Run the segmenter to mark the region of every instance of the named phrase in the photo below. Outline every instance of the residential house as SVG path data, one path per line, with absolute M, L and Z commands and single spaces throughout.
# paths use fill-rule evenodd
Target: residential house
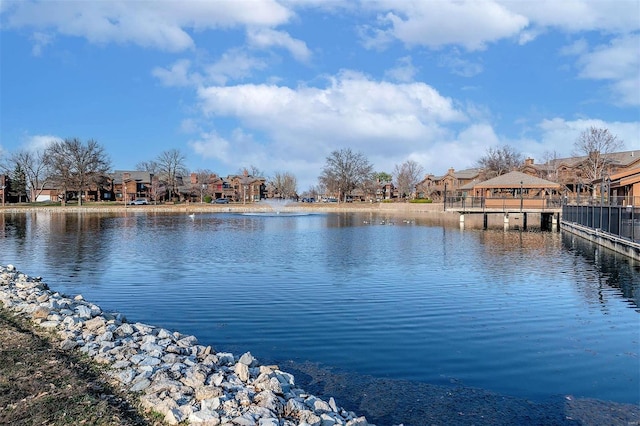
M 450 168 L 445 175 L 439 176 L 435 176 L 431 174 L 426 175 L 424 179 L 416 185 L 416 190 L 417 198 L 428 198 L 438 200 L 444 199 L 446 189 L 447 196 L 465 196 L 471 189 L 470 184 L 481 181 L 483 177 L 482 169 L 477 168 L 473 168 L 457 171 L 453 168 Z
M 604 179 L 601 184 L 605 191 L 611 199 L 612 203 L 620 205 L 631 206 L 640 206 L 640 164 L 639 166 L 616 173 L 609 176 Z
M 112 192 L 106 199 L 123 202 L 124 201 L 128 203 L 139 198 L 143 198 L 152 201 L 161 201 L 165 197 L 166 187 L 160 183 L 154 174 L 147 171 L 135 171 L 117 170 L 110 174 L 112 190 Z
M 554 159 L 544 164 L 535 164 L 533 159 L 528 158 L 520 171 L 527 174 L 552 181 L 560 183 L 567 192 L 575 193 L 579 192 L 588 194 L 590 192 L 594 195 L 599 192 L 599 186 L 600 178 L 596 179 L 592 182 L 588 175 L 587 171 L 589 167 L 590 159 L 588 155 Z M 640 150 L 619 152 L 603 155 L 601 160 L 606 164 L 604 175 L 610 175 L 640 166 Z
M 214 173 L 205 177 L 196 173 L 190 173 L 190 182 L 192 190 L 191 199 L 192 197 L 192 202 L 196 196 L 198 200 L 207 195 L 211 196 L 214 199 L 224 198 L 235 199 L 235 192 L 231 184 L 226 180 Z
M 226 178 L 233 190 L 233 198 L 235 201 L 250 202 L 256 202 L 265 197 L 266 189 L 266 179 L 262 177 L 258 177 L 249 175 L 247 170 L 244 170 L 243 175 L 231 175 Z

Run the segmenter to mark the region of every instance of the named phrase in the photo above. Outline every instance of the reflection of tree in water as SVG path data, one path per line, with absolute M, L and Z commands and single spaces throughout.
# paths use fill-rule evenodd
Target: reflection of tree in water
M 8 238 L 15 240 L 22 246 L 24 245 L 25 241 L 27 225 L 27 215 L 21 214 L 14 215 L 2 214 L 0 217 L 0 225 L 2 225 L 0 236 L 2 238 Z
M 101 273 L 106 266 L 104 265 L 107 252 L 108 239 L 101 235 L 103 230 L 103 222 L 109 219 L 101 215 L 81 214 L 77 215 L 67 214 L 52 214 L 50 218 L 50 226 L 45 235 L 40 236 L 45 242 L 46 257 L 56 262 L 56 268 L 67 271 L 72 282 L 77 282 L 77 277 L 91 277 Z
M 597 288 L 591 291 L 597 291 L 597 296 L 593 296 L 604 305 L 607 287 L 619 290 L 624 298 L 632 303 L 636 309 L 640 306 L 640 265 L 634 265 L 630 259 L 622 255 L 590 242 L 584 239 L 567 233 L 562 233 L 563 246 L 577 255 L 574 263 L 576 270 L 585 270 L 585 275 L 589 274 L 591 279 L 583 283 L 576 283 L 585 286 L 581 289 L 587 291 L 587 286 L 597 284 Z

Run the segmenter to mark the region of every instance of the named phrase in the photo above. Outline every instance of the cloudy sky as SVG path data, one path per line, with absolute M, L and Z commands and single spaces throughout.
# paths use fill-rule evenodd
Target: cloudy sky
M 364 153 L 377 171 L 393 172 L 394 166 L 410 159 L 419 162 L 427 173 L 442 174 L 449 168 L 471 168 L 488 148 L 508 144 L 540 162 L 547 151 L 570 157 L 577 134 L 591 125 L 606 127 L 625 142 L 625 149 L 640 149 L 640 0 L 455 0 L 392 0 L 342 1 L 334 0 L 90 1 L 1 1 L 0 7 L 0 152 L 41 146 L 60 137 L 94 138 L 107 148 L 114 169 L 132 169 L 140 161 L 153 159 L 164 150 L 179 148 L 186 156 L 189 169 L 209 169 L 223 176 L 254 165 L 269 176 L 276 172 L 289 172 L 298 176 L 300 192 L 315 184 L 327 157 L 332 150 L 347 148 Z

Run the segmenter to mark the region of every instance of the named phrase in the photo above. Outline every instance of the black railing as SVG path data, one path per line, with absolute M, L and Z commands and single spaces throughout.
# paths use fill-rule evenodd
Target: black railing
M 624 204 L 625 200 L 613 200 L 612 204 L 593 202 L 590 204 L 565 204 L 562 208 L 562 220 L 580 225 L 604 232 L 635 242 L 640 242 L 640 205 Z

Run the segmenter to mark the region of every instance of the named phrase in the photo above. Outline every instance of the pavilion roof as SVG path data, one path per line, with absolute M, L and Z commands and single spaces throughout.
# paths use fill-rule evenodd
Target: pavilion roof
M 536 177 L 517 171 L 513 171 L 474 185 L 474 188 L 496 188 L 507 189 L 524 187 L 523 188 L 549 189 L 560 188 L 561 184 Z

